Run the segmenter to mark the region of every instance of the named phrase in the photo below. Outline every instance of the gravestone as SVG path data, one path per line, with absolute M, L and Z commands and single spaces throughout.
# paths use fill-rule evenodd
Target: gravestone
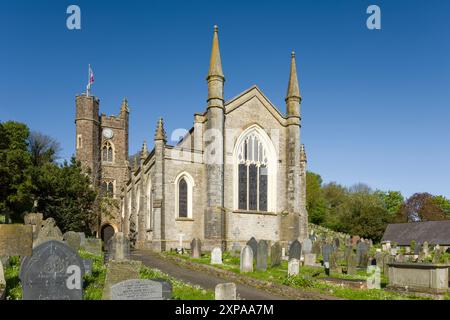
M 317 266 L 316 263 L 316 254 L 312 253 L 305 253 L 304 256 L 304 265 L 307 266 Z
M 279 242 L 275 242 L 271 247 L 270 257 L 271 263 L 271 267 L 279 266 L 281 264 L 282 252 L 281 246 Z
M 221 248 L 217 247 L 213 249 L 211 253 L 211 264 L 222 264 L 222 253 Z
M 86 238 L 85 233 L 83 232 L 78 232 L 78 233 L 80 237 L 80 245 L 81 247 L 84 246 Z
M 111 300 L 111 287 L 116 284 L 126 280 L 139 279 L 139 272 L 143 262 L 131 260 L 117 261 L 113 260 L 108 262 L 107 268 L 104 286 L 102 296 L 102 300 Z
M 201 256 L 201 243 L 200 239 L 196 238 L 194 238 L 191 242 L 191 257 L 194 258 L 200 258 Z
M 63 241 L 63 236 L 61 231 L 56 225 L 56 221 L 52 218 L 48 218 L 42 222 L 42 226 L 38 233 L 38 237 L 34 240 L 33 247 L 37 246 L 47 241 L 53 240 L 62 241 Z
M 155 278 L 156 279 L 151 279 L 152 281 L 159 282 L 162 284 L 162 296 L 163 300 L 171 300 L 172 298 L 172 284 L 169 282 L 163 279 Z
M 308 238 L 303 241 L 302 250 L 304 254 L 306 254 L 311 253 L 312 249 L 312 241 Z
M 246 245 L 246 246 L 242 248 L 240 255 L 240 272 L 243 273 L 249 272 L 253 272 L 253 252 L 252 248 L 248 245 Z
M 130 279 L 115 284 L 111 286 L 111 300 L 163 300 L 163 284 L 160 282 L 147 279 Z
M 237 296 L 236 286 L 235 283 L 222 283 L 215 286 L 215 300 L 236 300 Z
M 130 242 L 126 236 L 121 232 L 116 232 L 114 236 L 110 238 L 107 245 L 108 249 L 108 261 L 111 260 L 121 261 L 124 260 L 129 260 L 130 258 Z
M 344 261 L 347 261 L 348 259 L 348 258 L 353 251 L 353 247 L 350 243 L 350 245 L 347 245 L 344 252 Z
M 358 267 L 365 268 L 367 267 L 368 261 L 368 246 L 364 241 L 360 241 L 357 245 L 356 254 L 357 255 Z
M 428 256 L 429 252 L 429 245 L 427 241 L 425 241 L 422 246 L 422 250 L 424 255 L 427 256 Z
M 432 261 L 432 263 L 436 264 L 440 263 L 441 255 L 442 257 L 442 252 L 440 248 L 438 247 L 437 251 L 436 248 L 434 254 Z
M 23 300 L 82 300 L 83 296 L 83 285 L 84 265 L 82 260 L 74 250 L 61 241 L 51 240 L 34 247 L 32 256 L 24 258 L 21 264 L 20 273 L 19 277 L 22 285 Z
M 316 256 L 321 255 L 321 245 L 320 241 L 314 241 L 312 247 L 311 253 L 318 255 Z
M 296 276 L 299 274 L 299 270 L 300 262 L 298 259 L 293 258 L 288 261 L 288 276 Z
M 32 253 L 33 237 L 32 227 L 29 225 L 7 224 L 0 224 L 0 257 L 8 256 L 31 256 Z
M 289 259 L 289 260 L 294 259 L 300 260 L 302 249 L 301 244 L 297 239 L 293 241 L 289 247 L 289 253 L 288 251 Z
M 41 228 L 42 227 L 43 215 L 42 213 L 26 213 L 24 217 L 24 224 L 26 225 L 30 225 L 32 228 L 33 239 L 36 239 Z
M 231 248 L 231 255 L 234 256 L 239 256 L 240 253 L 242 248 L 241 247 L 240 243 L 236 242 L 234 242 Z
M 85 241 L 84 245 L 82 248 L 89 253 L 94 254 L 92 255 L 100 256 L 102 253 L 102 242 L 100 239 L 92 238 L 86 238 Z
M 377 266 L 372 265 L 367 267 L 367 276 L 368 274 L 367 283 L 367 289 L 371 290 L 372 289 L 381 289 L 381 275 L 380 268 Z
M 65 233 L 64 232 L 63 239 L 68 246 L 69 246 L 77 252 L 80 248 L 81 244 L 81 239 L 80 235 L 77 232 L 69 231 Z
M 324 244 L 322 247 L 323 262 L 325 263 L 329 263 L 330 262 L 331 254 L 333 251 L 333 246 L 330 244 Z
M 253 236 L 247 243 L 248 247 L 249 245 L 253 251 L 253 257 L 255 261 L 257 258 L 257 244 L 258 244 L 255 238 Z
M 257 247 L 257 255 L 256 266 L 256 270 L 260 270 L 264 271 L 267 270 L 268 249 L 268 245 L 266 240 L 260 240 Z
M 350 275 L 355 275 L 357 271 L 357 265 L 358 263 L 356 255 L 352 251 L 348 257 L 347 260 L 347 274 Z
M 338 238 L 334 238 L 333 241 L 333 243 L 332 243 L 334 251 L 338 250 L 340 245 L 340 240 Z

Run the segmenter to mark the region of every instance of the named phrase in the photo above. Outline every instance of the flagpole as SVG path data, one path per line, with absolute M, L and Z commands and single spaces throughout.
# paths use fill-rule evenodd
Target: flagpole
M 88 68 L 88 83 L 86 89 L 86 93 L 87 97 L 89 97 L 90 91 L 90 70 L 91 68 L 89 63 Z

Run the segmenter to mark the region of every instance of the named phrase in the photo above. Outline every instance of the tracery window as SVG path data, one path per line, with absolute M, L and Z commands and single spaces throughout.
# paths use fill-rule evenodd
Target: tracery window
M 104 143 L 102 150 L 102 160 L 108 162 L 113 162 L 113 149 L 112 144 L 108 141 Z

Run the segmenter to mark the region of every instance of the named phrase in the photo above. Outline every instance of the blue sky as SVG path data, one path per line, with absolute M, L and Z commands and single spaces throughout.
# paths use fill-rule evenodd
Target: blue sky
M 302 139 L 307 149 L 309 170 L 320 173 L 325 182 L 336 181 L 345 185 L 364 182 L 375 188 L 403 191 L 405 195 L 425 191 L 450 197 L 450 172 L 448 168 L 450 152 L 450 2 L 445 0 L 421 1 L 188 1 L 2 1 L 0 5 L 0 121 L 15 120 L 27 123 L 31 129 L 41 131 L 58 139 L 63 147 L 62 157 L 69 158 L 75 151 L 74 103 L 75 95 L 83 91 L 87 81 L 87 64 L 91 64 L 95 74 L 93 93 L 101 99 L 101 111 L 107 114 L 118 113 L 122 97 L 127 96 L 131 108 L 130 153 L 137 152 L 145 138 L 151 145 L 158 116 L 164 116 L 167 131 L 191 127 L 194 113 L 204 111 L 206 103 L 206 77 L 214 23 L 218 24 L 223 66 L 226 79 L 224 96 L 228 99 L 256 84 L 281 111 L 285 111 L 284 99 L 287 85 L 291 50 L 296 50 L 302 103 Z M 366 29 L 366 8 L 372 4 L 380 5 L 382 17 L 382 30 Z M 81 30 L 70 31 L 66 27 L 66 7 L 75 3 L 81 7 Z

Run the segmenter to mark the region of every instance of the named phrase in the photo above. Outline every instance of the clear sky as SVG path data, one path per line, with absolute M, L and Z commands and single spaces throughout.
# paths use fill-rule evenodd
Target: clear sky
M 131 108 L 130 153 L 138 152 L 144 139 L 152 145 L 157 119 L 163 115 L 168 133 L 177 128 L 191 128 L 194 113 L 205 111 L 207 89 L 205 79 L 207 71 L 214 23 L 218 24 L 223 67 L 226 79 L 224 98 L 228 99 L 256 84 L 281 111 L 285 111 L 285 99 L 291 51 L 296 50 L 302 103 L 302 141 L 306 146 L 309 170 L 321 174 L 325 182 L 336 181 L 345 185 L 363 182 L 375 188 L 403 191 L 406 196 L 425 191 L 450 197 L 450 172 L 449 167 L 450 145 L 450 0 L 416 1 L 355 1 L 141 1 L 44 1 L 0 0 L 0 121 L 17 120 L 58 139 L 62 145 L 64 158 L 70 158 L 75 149 L 74 98 L 86 88 L 88 63 L 92 65 L 95 75 L 93 93 L 101 99 L 101 111 L 107 114 L 118 114 L 122 97 L 127 96 Z M 72 3 L 81 7 L 81 30 L 67 30 L 66 25 L 66 9 Z M 381 7 L 381 30 L 370 30 L 366 28 L 367 8 L 371 3 Z

